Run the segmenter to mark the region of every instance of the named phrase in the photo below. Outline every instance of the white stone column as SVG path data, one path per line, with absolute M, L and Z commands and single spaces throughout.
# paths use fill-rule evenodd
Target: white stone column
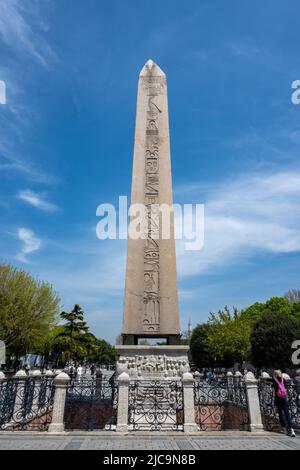
M 119 375 L 118 379 L 118 400 L 117 419 L 117 423 L 116 432 L 128 432 L 128 417 L 129 395 L 129 389 L 130 379 L 129 375 L 125 372 L 124 372 Z
M 49 427 L 49 432 L 64 432 L 64 414 L 66 398 L 67 387 L 70 381 L 70 377 L 66 373 L 62 372 L 54 378 L 55 391 L 53 409 L 52 417 L 52 421 Z
M 183 374 L 182 382 L 183 380 L 183 394 L 184 416 L 184 433 L 193 433 L 198 431 L 197 425 L 195 421 L 195 416 L 194 393 L 194 379 L 192 374 L 188 372 Z
M 247 396 L 249 416 L 250 426 L 250 431 L 255 432 L 263 432 L 264 430 L 262 422 L 258 391 L 258 382 L 255 378 L 252 372 L 248 372 L 245 376 L 245 381 Z

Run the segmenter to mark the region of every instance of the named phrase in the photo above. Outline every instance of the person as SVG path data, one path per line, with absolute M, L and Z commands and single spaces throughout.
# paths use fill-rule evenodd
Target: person
M 297 406 L 299 414 L 300 412 L 300 369 L 299 369 L 297 370 L 296 371 L 296 375 L 294 379 L 294 384 L 296 389 L 297 399 Z
M 69 368 L 69 375 L 72 381 L 74 379 L 75 371 L 74 366 L 71 364 Z
M 288 392 L 287 393 L 286 383 L 283 377 L 281 370 L 275 370 L 272 381 L 275 393 L 275 405 L 277 409 L 281 426 L 286 429 L 286 434 L 292 437 L 295 437 L 295 433 L 292 427 L 292 421 L 291 416 L 289 411 Z
M 76 377 L 78 382 L 80 382 L 82 377 L 83 371 L 83 369 L 81 365 L 79 365 L 76 372 L 77 372 Z

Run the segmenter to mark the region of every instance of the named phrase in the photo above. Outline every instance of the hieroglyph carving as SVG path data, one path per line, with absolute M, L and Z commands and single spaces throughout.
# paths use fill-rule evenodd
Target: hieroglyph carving
M 160 326 L 160 308 L 159 285 L 159 195 L 159 122 L 161 111 L 156 103 L 155 99 L 161 92 L 161 83 L 154 77 L 146 79 L 144 85 L 147 89 L 148 95 L 145 158 L 145 203 L 147 211 L 146 236 L 144 251 L 144 281 L 143 304 L 143 331 L 149 333 L 155 333 L 159 332 Z

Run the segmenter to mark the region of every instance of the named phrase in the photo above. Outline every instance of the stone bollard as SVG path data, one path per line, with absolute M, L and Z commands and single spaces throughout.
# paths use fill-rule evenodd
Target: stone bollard
M 128 417 L 129 395 L 129 389 L 130 379 L 129 375 L 125 372 L 124 372 L 119 375 L 118 379 L 118 399 L 117 420 L 117 424 L 116 431 L 124 433 L 128 431 Z
M 183 394 L 184 416 L 184 433 L 193 433 L 198 431 L 197 425 L 195 421 L 195 416 L 194 393 L 194 379 L 192 374 L 188 372 L 183 374 L 182 382 L 183 380 Z
M 66 398 L 67 388 L 70 381 L 70 377 L 66 373 L 62 372 L 54 378 L 55 391 L 53 409 L 52 417 L 52 421 L 49 427 L 49 432 L 64 432 L 64 414 Z
M 255 432 L 263 432 L 264 430 L 263 426 L 259 400 L 258 389 L 258 382 L 255 378 L 252 372 L 248 372 L 245 376 L 245 381 L 247 396 L 249 416 L 250 426 L 250 431 Z

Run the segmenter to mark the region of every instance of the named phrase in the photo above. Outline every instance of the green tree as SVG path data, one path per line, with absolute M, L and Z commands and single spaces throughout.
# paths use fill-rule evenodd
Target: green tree
M 5 341 L 8 352 L 18 357 L 32 350 L 41 343 L 43 337 L 46 336 L 58 320 L 58 315 L 60 299 L 53 290 L 52 286 L 47 283 L 37 280 L 23 270 L 19 270 L 10 265 L 0 265 L 0 338 Z
M 293 341 L 300 338 L 300 322 L 285 312 L 275 312 L 266 311 L 261 318 L 254 326 L 251 337 L 252 362 L 256 367 L 273 368 L 279 368 L 284 369 L 294 367 L 291 361 L 292 351 L 291 346 Z
M 62 312 L 60 315 L 65 322 L 62 330 L 58 335 L 61 342 L 61 347 L 63 348 L 64 358 L 67 361 L 71 359 L 82 360 L 88 353 L 88 346 L 91 345 L 91 337 L 88 333 L 89 329 L 86 322 L 84 320 L 84 313 L 80 306 L 76 304 L 71 312 Z
M 209 340 L 209 330 L 211 329 L 210 325 L 206 324 L 200 324 L 195 327 L 192 334 L 190 344 L 190 353 L 193 364 L 199 369 L 203 368 L 214 367 L 215 363 L 215 359 L 211 350 Z
M 232 314 L 227 306 L 225 306 L 224 310 L 220 310 L 217 314 L 210 312 L 209 321 L 210 328 L 208 334 L 208 340 L 210 352 L 216 359 L 216 364 L 220 366 L 229 367 L 235 362 L 241 363 L 248 357 L 250 348 L 250 337 L 252 326 L 252 320 L 249 320 L 250 316 L 245 314 L 234 307 Z
M 112 346 L 106 341 L 102 339 L 96 339 L 96 341 L 93 358 L 90 358 L 89 360 L 96 363 L 103 365 L 107 365 L 114 364 L 116 360 L 116 351 L 114 347 Z

